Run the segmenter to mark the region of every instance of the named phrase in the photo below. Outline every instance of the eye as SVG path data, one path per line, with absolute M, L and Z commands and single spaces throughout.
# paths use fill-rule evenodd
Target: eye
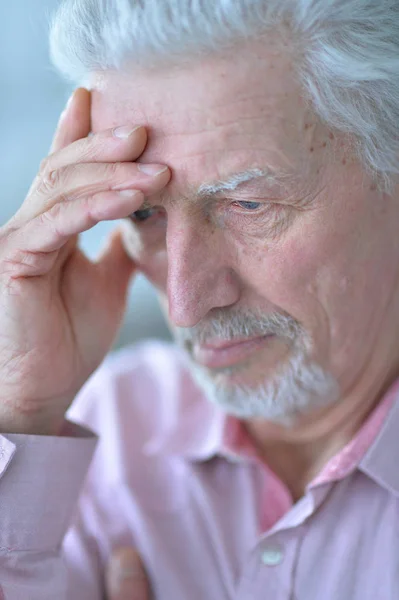
M 138 222 L 142 222 L 146 221 L 157 212 L 157 209 L 152 208 L 149 208 L 145 209 L 139 210 L 133 213 L 130 217 L 132 220 Z
M 261 202 L 241 201 L 236 201 L 232 204 L 234 204 L 243 209 L 249 211 L 253 211 L 257 210 L 261 206 Z

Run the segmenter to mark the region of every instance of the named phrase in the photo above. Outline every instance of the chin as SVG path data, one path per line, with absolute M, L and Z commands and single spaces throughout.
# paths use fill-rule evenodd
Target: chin
M 337 402 L 340 396 L 339 386 L 335 378 L 314 362 L 310 362 L 304 354 L 298 353 L 273 369 L 266 367 L 267 374 L 259 375 L 260 369 L 256 369 L 244 364 L 217 370 L 203 368 L 187 354 L 189 367 L 194 379 L 208 400 L 219 407 L 227 413 L 242 419 L 261 418 L 288 427 L 294 425 L 298 417 Z

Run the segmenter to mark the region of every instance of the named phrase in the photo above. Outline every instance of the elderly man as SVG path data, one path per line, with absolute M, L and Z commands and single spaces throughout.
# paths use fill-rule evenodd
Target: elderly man
M 53 23 L 51 43 L 54 64 L 79 86 L 61 119 L 52 148 L 18 213 L 0 231 L 0 376 L 3 396 L 0 411 L 1 584 L 5 600 L 101 600 L 106 590 L 123 600 L 149 594 L 158 600 L 393 600 L 399 597 L 399 383 L 399 235 L 398 143 L 399 103 L 399 5 L 392 0 L 212 0 L 192 3 L 187 0 L 121 1 L 77 0 L 64 2 Z M 156 286 L 177 345 L 148 342 L 105 359 L 123 314 L 128 284 L 138 269 Z M 97 262 L 90 262 L 77 246 L 78 235 L 101 220 L 124 220 Z M 149 581 L 127 569 L 127 580 L 115 587 L 115 556 L 109 576 L 104 575 L 109 560 L 122 546 L 138 552 Z

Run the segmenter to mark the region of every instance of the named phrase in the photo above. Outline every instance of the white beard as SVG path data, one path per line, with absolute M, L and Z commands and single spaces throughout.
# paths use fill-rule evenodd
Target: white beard
M 338 383 L 334 378 L 315 363 L 310 363 L 302 352 L 298 352 L 273 375 L 269 376 L 268 380 L 254 387 L 247 384 L 228 383 L 223 375 L 216 374 L 212 376 L 203 368 L 196 363 L 187 354 L 189 367 L 197 384 L 204 392 L 207 399 L 221 408 L 228 413 L 242 419 L 261 418 L 288 427 L 294 425 L 297 416 L 333 404 L 339 399 L 340 391 Z
M 245 419 L 258 417 L 287 426 L 293 426 L 297 416 L 334 403 L 339 399 L 340 389 L 336 379 L 315 362 L 310 360 L 311 350 L 310 340 L 298 322 L 288 315 L 277 313 L 265 315 L 258 312 L 241 311 L 236 312 L 221 309 L 213 311 L 212 317 L 191 328 L 174 328 L 174 334 L 177 341 L 185 349 L 189 367 L 197 383 L 209 400 L 234 416 Z M 221 339 L 229 339 L 272 334 L 286 340 L 291 350 L 291 358 L 284 362 L 273 374 L 268 374 L 266 381 L 254 386 L 227 381 L 229 374 L 236 374 L 240 368 L 227 368 L 213 373 L 195 362 L 192 357 L 194 343 L 217 337 Z

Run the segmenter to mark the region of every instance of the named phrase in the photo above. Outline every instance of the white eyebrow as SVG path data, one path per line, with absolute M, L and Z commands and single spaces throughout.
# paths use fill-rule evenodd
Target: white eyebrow
M 226 180 L 221 180 L 207 184 L 204 184 L 199 187 L 196 195 L 199 197 L 205 197 L 217 194 L 222 191 L 232 191 L 242 184 L 247 182 L 262 178 L 266 179 L 271 183 L 281 183 L 288 178 L 288 174 L 283 172 L 276 172 L 269 169 L 265 169 L 253 168 L 254 169 L 249 169 L 240 173 L 235 174 Z
M 259 179 L 265 179 L 270 183 L 284 185 L 293 183 L 296 179 L 292 172 L 281 170 L 273 170 L 269 168 L 260 169 L 258 168 L 252 168 L 232 175 L 225 180 L 218 180 L 213 182 L 202 184 L 197 188 L 192 187 L 191 192 L 179 198 L 195 203 L 199 201 L 209 200 L 214 196 L 223 191 L 230 191 L 234 190 L 244 183 Z M 163 189 L 159 194 L 158 198 L 163 202 L 176 203 L 176 197 L 171 196 L 168 190 Z M 146 200 L 142 206 L 141 211 L 151 207 L 151 203 Z

